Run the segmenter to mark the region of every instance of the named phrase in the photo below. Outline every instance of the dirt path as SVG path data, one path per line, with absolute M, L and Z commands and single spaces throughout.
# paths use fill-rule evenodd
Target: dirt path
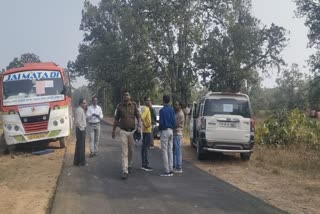
M 243 162 L 239 157 L 229 156 L 225 156 L 221 159 L 210 158 L 209 160 L 201 161 L 196 160 L 196 154 L 194 149 L 190 145 L 188 140 L 184 138 L 183 151 L 184 160 L 191 162 L 198 167 L 223 180 L 234 185 L 243 190 L 252 194 L 277 207 L 290 213 L 294 213 L 298 214 L 303 213 L 319 213 L 320 195 L 320 181 L 316 179 L 307 178 L 292 172 L 266 165 L 258 161 L 254 153 L 249 162 Z
M 65 149 L 58 149 L 60 143 L 56 142 L 52 142 L 48 147 L 55 148 L 53 153 L 46 154 L 37 156 L 31 155 L 31 151 L 18 152 L 13 158 L 9 155 L 1 155 L 0 158 L 0 213 L 13 214 L 27 213 L 40 214 L 46 213 L 49 204 L 54 193 L 58 177 L 61 171 Z M 68 139 L 69 142 L 72 139 Z

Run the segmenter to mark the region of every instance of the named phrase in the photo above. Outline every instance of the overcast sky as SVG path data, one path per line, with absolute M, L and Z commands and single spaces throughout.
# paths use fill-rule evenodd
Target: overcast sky
M 12 61 L 14 57 L 19 57 L 21 54 L 29 52 L 37 54 L 42 61 L 53 61 L 65 68 L 68 61 L 76 58 L 78 51 L 78 46 L 82 39 L 82 33 L 79 29 L 81 18 L 81 11 L 83 7 L 83 0 L 10 0 L 1 2 L 0 13 L 0 69 L 5 67 Z M 290 31 L 290 41 L 289 45 L 283 53 L 284 58 L 288 64 L 297 63 L 302 67 L 307 65 L 306 61 L 312 52 L 306 48 L 307 42 L 307 29 L 304 25 L 302 19 L 294 18 L 295 4 L 290 0 L 253 0 L 253 14 L 265 24 L 270 25 L 272 22 L 284 27 Z M 273 86 L 276 73 L 274 73 L 272 78 L 263 82 L 265 86 Z M 83 85 L 83 80 L 78 82 L 75 86 Z M 91 2 L 96 2 L 99 0 L 91 0 Z M 307 71 L 308 67 L 303 69 Z

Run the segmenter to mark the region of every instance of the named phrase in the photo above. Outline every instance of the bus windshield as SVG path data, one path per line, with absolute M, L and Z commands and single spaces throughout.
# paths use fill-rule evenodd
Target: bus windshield
M 35 71 L 24 71 L 5 75 L 3 81 L 3 102 L 4 106 L 9 106 L 16 105 L 27 104 L 56 101 L 64 99 L 64 87 L 63 82 L 60 71 L 43 71 L 37 70 Z

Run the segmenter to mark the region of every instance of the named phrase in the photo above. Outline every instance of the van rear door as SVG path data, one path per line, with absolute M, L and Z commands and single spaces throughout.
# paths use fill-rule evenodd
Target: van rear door
M 204 106 L 203 116 L 206 118 L 206 137 L 209 142 L 242 143 L 248 143 L 250 139 L 250 130 L 251 110 L 249 100 L 243 97 L 234 97 L 231 96 L 227 97 L 220 97 L 207 99 Z

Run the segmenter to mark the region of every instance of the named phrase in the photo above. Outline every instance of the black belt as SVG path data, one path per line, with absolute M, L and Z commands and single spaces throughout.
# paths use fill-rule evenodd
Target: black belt
M 120 128 L 123 130 L 127 132 L 131 132 L 135 130 L 135 128 Z
M 174 129 L 169 127 L 167 128 L 162 129 L 162 131 L 170 129 L 172 129 L 170 130 Z
M 91 123 L 89 122 L 90 125 L 97 125 L 101 123 L 99 122 L 95 123 Z

